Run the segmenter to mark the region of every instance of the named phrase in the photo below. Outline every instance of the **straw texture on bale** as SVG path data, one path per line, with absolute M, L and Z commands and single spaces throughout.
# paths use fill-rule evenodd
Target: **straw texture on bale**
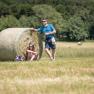
M 22 55 L 23 57 L 24 53 L 25 55 L 26 49 L 28 46 L 30 42 L 34 42 L 37 53 L 38 51 L 39 57 L 39 58 L 41 57 L 43 48 L 42 41 L 39 34 L 36 32 L 32 32 L 31 33 L 30 28 L 10 28 L 6 29 L 0 32 L 0 60 L 15 60 L 16 55 Z

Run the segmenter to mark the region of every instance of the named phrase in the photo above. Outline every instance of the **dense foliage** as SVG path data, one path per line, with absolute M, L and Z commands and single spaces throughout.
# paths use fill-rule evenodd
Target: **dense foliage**
M 87 38 L 88 39 L 94 39 L 94 0 L 0 0 L 0 31 L 6 28 L 11 27 L 36 27 L 40 25 L 39 20 L 42 18 L 48 18 L 50 22 L 54 24 L 58 32 L 58 34 L 62 32 L 62 33 L 65 32 L 67 33 L 67 39 L 72 40 L 83 40 Z

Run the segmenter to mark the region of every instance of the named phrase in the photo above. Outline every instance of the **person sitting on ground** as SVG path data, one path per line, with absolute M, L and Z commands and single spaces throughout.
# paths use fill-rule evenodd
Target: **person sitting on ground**
M 26 60 L 30 60 L 31 61 L 39 59 L 38 58 L 38 54 L 35 50 L 35 46 L 34 43 L 29 43 L 29 47 L 27 47 L 26 53 L 25 58 L 26 56 Z

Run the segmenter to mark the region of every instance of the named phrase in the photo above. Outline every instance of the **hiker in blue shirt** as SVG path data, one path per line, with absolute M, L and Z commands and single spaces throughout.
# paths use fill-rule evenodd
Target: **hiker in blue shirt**
M 31 30 L 41 32 L 39 33 L 44 33 L 46 37 L 45 40 L 45 50 L 48 55 L 49 56 L 51 60 L 55 60 L 55 52 L 56 46 L 54 34 L 56 33 L 56 31 L 53 25 L 52 24 L 48 24 L 47 19 L 44 19 L 40 22 L 42 22 L 42 26 L 40 28 L 36 29 L 32 28 Z M 49 51 L 52 50 L 52 52 Z

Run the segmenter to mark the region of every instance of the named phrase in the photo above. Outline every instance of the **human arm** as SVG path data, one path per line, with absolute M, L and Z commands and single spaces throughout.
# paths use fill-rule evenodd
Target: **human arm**
M 30 31 L 38 31 L 38 29 L 32 28 L 30 28 Z
M 37 52 L 29 50 L 26 51 L 29 52 L 30 52 L 34 54 L 37 54 Z
M 45 33 L 45 35 L 55 34 L 56 32 L 55 28 L 54 30 L 49 32 Z

